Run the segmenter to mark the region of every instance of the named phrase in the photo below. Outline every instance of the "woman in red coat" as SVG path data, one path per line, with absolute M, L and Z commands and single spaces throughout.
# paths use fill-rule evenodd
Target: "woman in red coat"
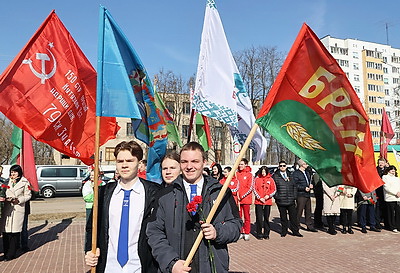
M 237 178 L 234 176 L 231 181 L 229 185 L 229 189 L 230 188 L 235 201 L 238 206 L 238 202 L 237 193 L 239 188 L 239 184 Z M 223 175 L 222 179 L 220 181 L 221 184 L 223 185 L 232 169 L 232 168 L 228 166 L 224 168 L 222 173 Z
M 276 188 L 275 183 L 273 179 L 266 166 L 262 166 L 257 173 L 258 175 L 255 179 L 254 185 L 255 205 L 256 221 L 256 225 L 257 239 L 269 239 L 270 229 L 270 225 L 269 220 L 272 202 L 272 198 L 276 192 Z M 264 231 L 262 232 L 263 227 Z

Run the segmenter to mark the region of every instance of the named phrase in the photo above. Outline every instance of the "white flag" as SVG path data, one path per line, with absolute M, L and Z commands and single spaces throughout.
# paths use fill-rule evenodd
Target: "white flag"
M 395 157 L 398 169 L 400 168 L 400 156 L 396 150 L 392 147 L 392 151 Z
M 201 42 L 199 59 L 196 80 L 195 90 L 192 104 L 194 109 L 203 115 L 213 118 L 230 125 L 232 136 L 236 136 L 241 144 L 243 144 L 255 122 L 250 99 L 244 85 L 228 44 L 219 14 L 216 8 L 214 0 L 208 0 L 206 9 Z M 254 150 L 254 160 L 259 160 L 265 157 L 267 142 L 258 129 L 249 147 Z

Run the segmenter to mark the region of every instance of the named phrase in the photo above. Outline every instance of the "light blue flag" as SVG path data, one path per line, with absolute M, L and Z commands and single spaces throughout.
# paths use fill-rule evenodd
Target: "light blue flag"
M 156 182 L 161 182 L 160 162 L 166 152 L 167 140 L 167 135 L 166 124 L 161 112 L 156 106 L 154 98 L 154 88 L 142 63 L 129 41 L 106 8 L 100 6 L 100 18 L 98 68 L 98 94 L 97 115 L 102 116 L 108 116 L 131 117 L 135 137 L 145 143 L 149 146 L 147 162 L 147 179 Z
M 113 19 L 104 7 L 100 7 L 99 43 L 98 46 L 98 66 L 96 114 L 97 116 L 118 117 L 128 117 L 137 119 L 141 119 L 140 112 L 138 106 L 129 77 L 130 73 L 134 68 L 134 60 L 135 52 L 133 52 L 134 56 L 129 56 L 129 48 L 126 44 L 127 39 L 122 33 L 117 25 L 113 23 Z

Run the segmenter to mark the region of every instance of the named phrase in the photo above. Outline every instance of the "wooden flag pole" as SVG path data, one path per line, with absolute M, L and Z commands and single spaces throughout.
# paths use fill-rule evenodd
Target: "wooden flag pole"
M 95 255 L 96 252 L 97 246 L 97 237 L 98 203 L 98 191 L 99 167 L 99 163 L 100 129 L 100 122 L 101 118 L 100 116 L 96 116 L 96 121 L 95 144 L 95 155 L 94 153 L 95 158 L 94 179 L 94 185 L 93 187 L 94 195 L 92 213 L 92 251 Z M 96 271 L 96 267 L 92 267 L 91 269 L 91 273 L 95 273 Z M 85 182 L 90 184 L 90 181 Z
M 241 161 L 244 156 L 246 151 L 258 128 L 258 124 L 254 124 L 238 156 L 232 169 L 227 178 L 212 207 L 208 216 L 207 215 L 206 223 L 211 223 L 212 220 L 222 200 L 231 181 Z M 200 231 L 185 261 L 184 265 L 189 266 L 201 242 L 203 238 L 203 233 Z
M 24 154 L 24 130 L 21 129 L 21 145 L 19 157 L 19 164 L 23 169 L 24 171 L 25 169 L 23 164 L 24 164 L 23 152 Z

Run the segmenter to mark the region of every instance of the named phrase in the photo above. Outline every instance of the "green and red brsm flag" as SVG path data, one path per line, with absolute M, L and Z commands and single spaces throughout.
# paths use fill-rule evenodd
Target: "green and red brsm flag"
M 374 154 L 368 118 L 358 97 L 343 71 L 310 28 L 304 23 L 276 80 L 271 89 L 257 118 L 257 124 L 267 130 L 270 134 L 298 156 L 310 164 L 320 175 L 329 186 L 344 184 L 356 187 L 365 193 L 370 192 L 383 184 L 375 169 Z

